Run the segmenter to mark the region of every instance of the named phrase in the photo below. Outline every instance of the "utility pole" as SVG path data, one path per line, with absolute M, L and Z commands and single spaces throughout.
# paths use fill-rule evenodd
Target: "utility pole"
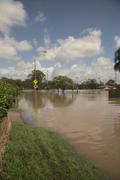
M 35 107 L 35 120 L 39 119 L 38 118 L 38 117 L 37 114 L 38 116 L 37 109 L 38 103 L 38 99 L 37 95 L 38 97 L 36 89 L 37 91 L 38 88 L 38 80 L 36 78 L 36 58 L 34 58 L 34 78 L 33 85 L 34 83 L 33 87 L 34 85 L 34 91 L 35 89 L 34 93 Z
M 33 82 L 35 91 L 37 88 L 38 90 L 38 81 L 36 75 L 36 58 L 34 58 L 34 81 Z M 45 53 L 47 53 L 46 49 L 45 51 L 44 49 L 42 52 L 41 50 L 41 55 L 45 55 Z
M 34 58 L 34 67 L 35 77 L 34 77 L 36 81 L 36 58 Z
M 38 89 L 38 80 L 36 78 L 36 58 L 34 58 L 34 79 L 33 84 L 35 85 L 33 85 L 35 90 Z

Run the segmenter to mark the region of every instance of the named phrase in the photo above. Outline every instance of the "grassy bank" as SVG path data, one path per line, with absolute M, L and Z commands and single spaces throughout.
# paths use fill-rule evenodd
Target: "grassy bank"
M 11 133 L 6 149 L 5 160 L 5 164 L 0 179 L 3 180 L 99 180 L 104 179 L 101 174 L 99 170 L 98 170 L 92 165 L 86 162 L 81 161 L 77 159 L 69 149 L 67 145 L 62 142 L 60 138 L 53 133 L 45 129 L 37 127 L 33 127 L 28 125 L 21 125 L 16 123 L 12 123 L 12 128 Z

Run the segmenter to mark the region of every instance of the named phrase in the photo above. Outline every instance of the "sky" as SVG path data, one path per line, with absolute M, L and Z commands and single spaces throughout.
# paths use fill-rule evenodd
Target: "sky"
M 37 68 L 47 74 L 48 71 L 48 79 L 50 80 L 58 75 L 65 75 L 70 77 L 77 82 L 82 82 L 88 79 L 95 79 L 99 82 L 100 81 L 106 82 L 110 79 L 115 79 L 115 73 L 113 69 L 114 61 L 114 54 L 116 49 L 120 47 L 120 25 L 119 21 L 120 13 L 120 0 L 0 0 L 0 77 L 5 77 L 17 79 L 25 79 L 30 72 L 34 69 L 34 59 L 36 59 Z M 118 73 L 118 81 L 120 81 L 119 77 Z

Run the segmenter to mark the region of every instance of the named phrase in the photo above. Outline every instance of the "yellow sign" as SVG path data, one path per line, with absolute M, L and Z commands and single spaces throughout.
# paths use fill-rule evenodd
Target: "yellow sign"
M 35 79 L 33 82 L 35 83 L 33 84 L 37 84 L 39 82 Z
M 35 90 L 36 89 L 38 88 L 38 80 L 35 79 L 33 82 L 33 86 Z
M 38 87 L 38 85 L 34 85 L 34 89 L 37 89 Z

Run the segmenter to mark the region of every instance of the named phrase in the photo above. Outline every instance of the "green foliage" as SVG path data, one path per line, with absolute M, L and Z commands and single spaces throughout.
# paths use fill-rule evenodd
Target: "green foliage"
M 95 79 L 88 79 L 88 80 L 83 82 L 80 86 L 81 89 L 95 89 L 99 88 L 99 85 Z
M 114 62 L 115 62 L 114 66 L 114 70 L 117 71 L 119 71 L 120 73 L 120 47 L 115 53 L 115 57 Z
M 27 77 L 33 81 L 35 78 L 35 73 L 36 75 L 36 79 L 39 80 L 40 80 L 40 82 L 44 79 L 45 75 L 42 71 L 38 70 L 33 70 L 31 74 L 27 75 L 29 76 Z
M 25 79 L 23 82 L 23 88 L 26 89 L 33 89 L 33 81 L 29 79 Z
M 16 94 L 16 88 L 12 86 L 11 85 L 6 83 L 2 81 L 0 81 L 0 119 L 1 119 L 7 115 L 7 112 L 11 105 L 14 97 Z
M 67 145 L 55 134 L 43 128 L 35 127 L 27 125 L 20 125 L 16 123 L 13 123 L 9 141 L 7 145 L 5 157 L 5 165 L 1 174 L 0 177 L 1 180 L 80 180 L 104 180 L 102 173 L 92 164 L 82 160 L 80 160 L 72 153 Z
M 23 81 L 23 87 L 26 89 L 33 89 L 33 82 L 35 78 L 38 80 L 38 89 L 41 89 L 43 85 L 42 85 L 45 81 L 45 75 L 42 71 L 38 70 L 33 70 L 31 74 L 28 75 L 27 79 Z
M 54 88 L 59 89 L 59 88 L 63 90 L 64 91 L 66 89 L 72 89 L 74 84 L 72 79 L 66 76 L 58 76 L 53 79 L 53 84 Z
M 12 79 L 4 77 L 1 79 L 1 80 L 6 83 L 11 84 L 13 86 L 19 88 L 17 89 L 22 89 L 23 84 L 22 80 L 18 79 Z

